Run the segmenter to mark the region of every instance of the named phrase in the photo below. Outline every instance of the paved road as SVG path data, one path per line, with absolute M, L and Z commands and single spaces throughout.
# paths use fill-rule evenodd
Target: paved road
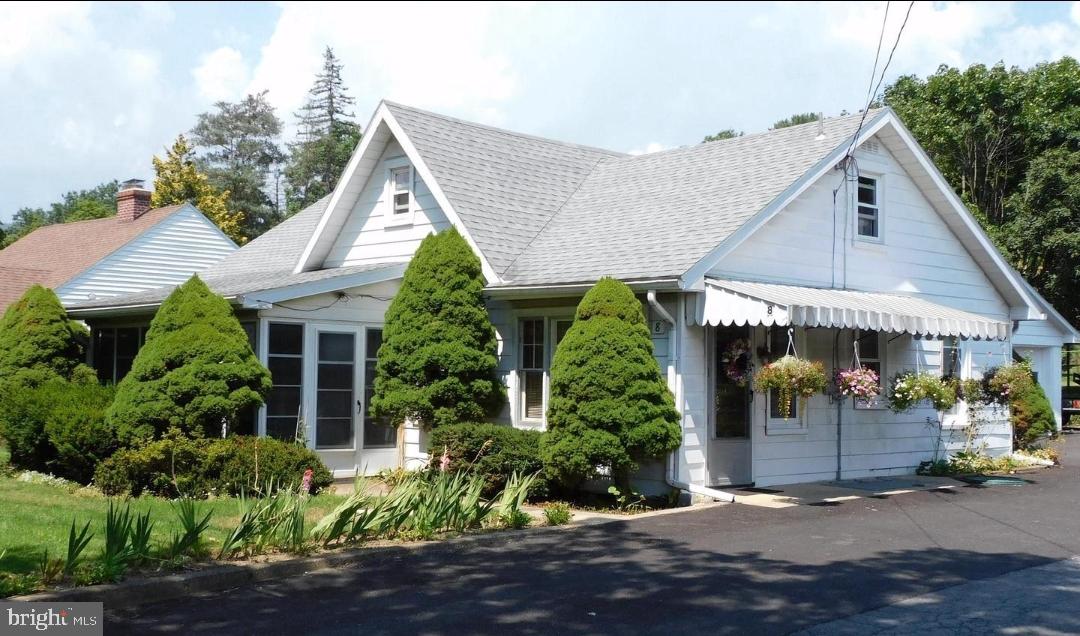
M 108 633 L 348 634 L 631 633 L 787 633 L 816 627 L 815 633 L 858 633 L 932 631 L 943 633 L 1080 633 L 1080 568 L 1066 560 L 1080 553 L 1080 467 L 1040 471 L 1023 487 L 968 488 L 853 501 L 833 506 L 802 506 L 778 510 L 736 505 L 596 526 L 511 535 L 493 542 L 441 545 L 411 554 L 228 592 L 108 614 Z M 1076 464 L 1080 464 L 1080 435 L 1066 442 Z

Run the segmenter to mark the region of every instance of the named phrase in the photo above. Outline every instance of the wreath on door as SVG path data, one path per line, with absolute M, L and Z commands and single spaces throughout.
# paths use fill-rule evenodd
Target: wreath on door
M 721 362 L 724 374 L 731 382 L 741 387 L 747 386 L 753 377 L 753 367 L 750 353 L 751 349 L 749 341 L 744 338 L 738 338 L 728 343 L 721 356 Z

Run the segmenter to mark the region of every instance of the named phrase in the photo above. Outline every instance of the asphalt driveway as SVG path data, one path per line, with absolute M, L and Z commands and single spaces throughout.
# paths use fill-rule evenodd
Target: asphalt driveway
M 107 608 L 107 633 L 272 634 L 708 633 L 786 633 L 813 628 L 815 633 L 861 633 L 898 631 L 1079 633 L 1080 569 L 1070 557 L 1080 554 L 1080 467 L 1069 466 L 1025 476 L 1031 481 L 1022 487 L 962 488 L 856 500 L 834 505 L 771 509 L 734 505 L 596 526 L 502 535 L 500 540 L 469 544 L 443 544 L 411 554 L 207 596 L 126 610 Z M 1076 464 L 1080 464 L 1080 435 L 1065 442 Z

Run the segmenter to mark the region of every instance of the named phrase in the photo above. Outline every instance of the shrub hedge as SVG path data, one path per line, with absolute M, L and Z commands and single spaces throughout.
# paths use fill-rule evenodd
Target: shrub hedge
M 313 472 L 311 492 L 316 493 L 333 483 L 333 476 L 314 451 L 290 442 L 246 436 L 234 436 L 224 439 L 212 439 L 186 436 L 174 429 L 162 438 L 137 448 L 123 449 L 99 464 L 95 476 L 95 484 L 107 495 L 139 495 L 145 493 L 168 497 L 204 497 L 211 495 L 267 494 L 281 487 L 293 487 L 300 482 L 305 471 L 310 468 Z
M 112 454 L 117 448 L 116 434 L 105 420 L 105 412 L 113 397 L 113 388 L 99 385 L 96 380 L 73 382 L 55 378 L 37 386 L 10 386 L 0 394 L 0 433 L 6 441 L 11 455 L 11 463 L 18 468 L 46 472 L 83 483 L 90 481 L 97 463 Z
M 543 466 L 540 456 L 540 446 L 541 432 L 514 428 L 510 426 L 482 423 L 459 423 L 437 427 L 432 431 L 429 446 L 432 456 L 432 465 L 437 467 L 445 449 L 451 470 L 466 469 L 483 476 L 485 481 L 484 496 L 493 496 L 505 488 L 508 478 L 515 473 L 522 475 L 541 473 Z M 530 497 L 543 500 L 548 494 L 548 485 L 541 475 L 530 491 Z
M 1010 395 L 1009 405 L 1010 411 L 1010 416 L 1015 444 L 1019 449 L 1025 449 L 1040 438 L 1056 434 L 1056 422 L 1053 409 L 1041 386 L 1035 382 L 1030 382 Z

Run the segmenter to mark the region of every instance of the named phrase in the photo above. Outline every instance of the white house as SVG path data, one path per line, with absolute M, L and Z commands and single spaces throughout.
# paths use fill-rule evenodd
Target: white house
M 151 208 L 151 194 L 138 179 L 124 182 L 117 194 L 117 214 L 106 218 L 48 225 L 37 229 L 0 251 L 0 314 L 36 283 L 54 290 L 65 306 L 116 297 L 179 283 L 215 264 L 239 248 L 191 203 Z M 141 343 L 143 332 L 136 327 L 128 328 L 113 325 L 94 330 L 91 343 L 102 379 L 114 381 L 126 373 Z
M 878 405 L 815 397 L 780 419 L 774 402 L 732 382 L 724 358 L 744 339 L 753 359 L 787 348 L 789 332 L 799 355 L 824 362 L 828 370 L 849 365 L 857 340 L 862 363 L 877 367 L 886 379 L 902 369 L 922 369 L 970 377 L 1011 357 L 1013 331 L 1045 322 L 1047 312 L 1030 287 L 1010 268 L 894 113 L 885 109 L 639 157 L 519 134 L 383 101 L 334 192 L 206 271 L 205 281 L 235 305 L 275 383 L 271 398 L 249 425 L 257 433 L 291 437 L 301 415 L 311 443 L 339 477 L 398 465 L 422 454 L 421 432 L 407 431 L 408 457 L 397 457 L 394 430 L 366 416 L 384 313 L 421 238 L 454 225 L 482 260 L 491 315 L 500 339 L 500 365 L 510 398 L 499 420 L 517 427 L 544 428 L 548 369 L 554 347 L 572 319 L 574 307 L 589 286 L 605 274 L 623 280 L 639 293 L 654 334 L 655 351 L 682 414 L 682 444 L 663 467 L 650 467 L 644 474 L 690 491 L 739 483 L 763 485 L 913 472 L 918 464 L 964 444 L 965 405 L 941 414 L 927 406 L 899 416 Z M 145 323 L 170 287 L 77 305 L 70 312 L 96 325 Z M 1001 413 L 987 411 L 977 441 L 993 454 L 1010 451 L 1010 426 Z

